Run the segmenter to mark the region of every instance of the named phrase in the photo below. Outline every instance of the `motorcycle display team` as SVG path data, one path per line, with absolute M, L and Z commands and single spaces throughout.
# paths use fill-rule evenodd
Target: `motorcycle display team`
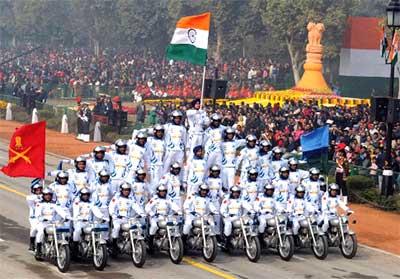
M 343 200 L 338 185 L 332 183 L 327 186 L 318 169 L 312 168 L 308 171 L 298 169 L 298 162 L 295 158 L 283 159 L 283 150 L 265 140 L 259 141 L 253 134 L 238 140 L 234 128 L 221 125 L 222 118 L 217 112 L 208 117 L 198 100 L 193 102 L 193 108 L 186 111 L 185 116 L 178 110 L 172 112 L 170 123 L 153 127 L 147 131 L 134 131 L 131 141 L 118 140 L 110 147 L 97 146 L 91 154 L 83 154 L 72 161 L 62 160 L 57 169 L 48 174 L 56 177 L 55 181 L 46 187 L 39 178 L 31 182 L 31 193 L 28 197 L 30 228 L 30 247 L 37 260 L 48 260 L 55 263 L 61 272 L 67 272 L 72 258 L 77 261 L 91 260 L 98 271 L 106 267 L 108 256 L 117 258 L 127 253 L 136 267 L 143 267 L 148 255 L 160 251 L 166 251 L 173 263 L 179 264 L 187 251 L 200 250 L 205 261 L 212 262 L 218 254 L 218 247 L 228 253 L 237 250 L 243 250 L 250 261 L 257 262 L 263 249 L 275 249 L 283 260 L 289 261 L 297 248 L 310 248 L 316 257 L 321 260 L 327 257 L 329 247 L 339 247 L 344 257 L 352 258 L 357 252 L 357 238 L 349 228 L 348 217 L 352 212 Z M 62 164 L 71 163 L 75 167 L 64 170 Z

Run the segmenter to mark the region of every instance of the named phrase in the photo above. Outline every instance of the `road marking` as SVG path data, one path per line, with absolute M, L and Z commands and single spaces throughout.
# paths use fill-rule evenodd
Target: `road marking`
M 2 184 L 0 184 L 0 189 L 13 193 L 24 198 L 28 197 L 27 196 L 27 195 L 21 192 L 11 188 Z
M 184 257 L 183 260 L 186 263 L 190 265 L 208 272 L 213 274 L 221 278 L 230 279 L 235 279 L 238 277 L 234 277 L 234 276 L 216 269 L 210 266 L 193 260 L 187 257 Z
M 377 252 L 379 252 L 386 255 L 395 257 L 400 259 L 400 255 L 395 254 L 378 248 L 373 247 L 363 244 L 359 243 L 358 245 L 361 247 Z
M 306 261 L 308 259 L 295 255 L 293 255 L 293 258 L 303 261 Z
M 192 266 L 203 270 L 213 274 L 221 278 L 228 279 L 235 279 L 237 278 L 229 274 L 216 269 L 208 265 L 198 262 L 184 256 L 183 261 Z M 10 192 L 22 197 L 26 198 L 27 195 L 21 192 L 2 184 L 0 184 L 0 189 Z M 0 238 L 0 242 L 2 241 Z

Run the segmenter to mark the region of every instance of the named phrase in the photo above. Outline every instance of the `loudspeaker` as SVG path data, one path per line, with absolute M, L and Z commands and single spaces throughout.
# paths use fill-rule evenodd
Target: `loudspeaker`
M 225 80 L 221 80 L 207 79 L 205 80 L 204 93 L 204 98 L 224 99 L 226 94 L 228 82 Z
M 391 123 L 400 121 L 400 100 L 398 99 L 391 98 L 390 100 L 389 98 L 388 113 L 387 122 Z
M 389 101 L 389 97 L 372 97 L 371 100 L 371 117 L 373 121 L 384 122 L 388 121 Z

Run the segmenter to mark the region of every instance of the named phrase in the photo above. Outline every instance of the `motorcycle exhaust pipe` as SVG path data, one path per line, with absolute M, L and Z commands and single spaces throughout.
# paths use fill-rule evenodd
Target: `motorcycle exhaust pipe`
M 312 237 L 314 247 L 315 245 L 316 247 L 316 241 L 312 227 L 310 219 L 310 217 L 307 217 L 307 221 L 309 226 L 309 230 Z
M 97 257 L 96 244 L 95 234 L 93 230 L 92 231 L 91 233 L 92 237 L 93 252 L 93 256 L 96 257 Z
M 274 217 L 275 219 L 277 232 L 280 246 L 283 247 L 283 240 L 282 240 L 280 228 L 279 221 L 278 217 L 275 215 Z
M 243 220 L 241 216 L 239 220 L 240 220 L 242 230 L 243 236 L 245 240 L 246 245 L 246 249 L 250 249 L 250 248 L 247 237 L 246 232 L 244 226 Z
M 209 248 L 207 246 L 205 232 L 204 223 L 204 219 L 202 215 L 201 220 L 201 227 L 202 231 L 203 245 L 205 248 Z
M 132 253 L 136 253 L 136 250 L 134 241 L 133 236 L 133 231 L 131 230 L 129 230 L 130 238 L 132 249 Z
M 57 258 L 59 258 L 58 239 L 57 241 L 56 225 L 54 224 L 52 224 L 53 228 L 53 233 L 55 245 L 55 247 Z

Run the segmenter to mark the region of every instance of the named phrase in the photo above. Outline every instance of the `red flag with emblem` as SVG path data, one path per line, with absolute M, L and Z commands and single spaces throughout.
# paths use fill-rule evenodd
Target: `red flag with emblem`
M 5 174 L 12 177 L 25 177 L 44 178 L 45 174 L 45 137 L 46 121 L 36 123 L 22 126 L 15 131 L 11 139 L 9 146 L 9 156 L 8 165 L 5 166 L 0 170 Z

